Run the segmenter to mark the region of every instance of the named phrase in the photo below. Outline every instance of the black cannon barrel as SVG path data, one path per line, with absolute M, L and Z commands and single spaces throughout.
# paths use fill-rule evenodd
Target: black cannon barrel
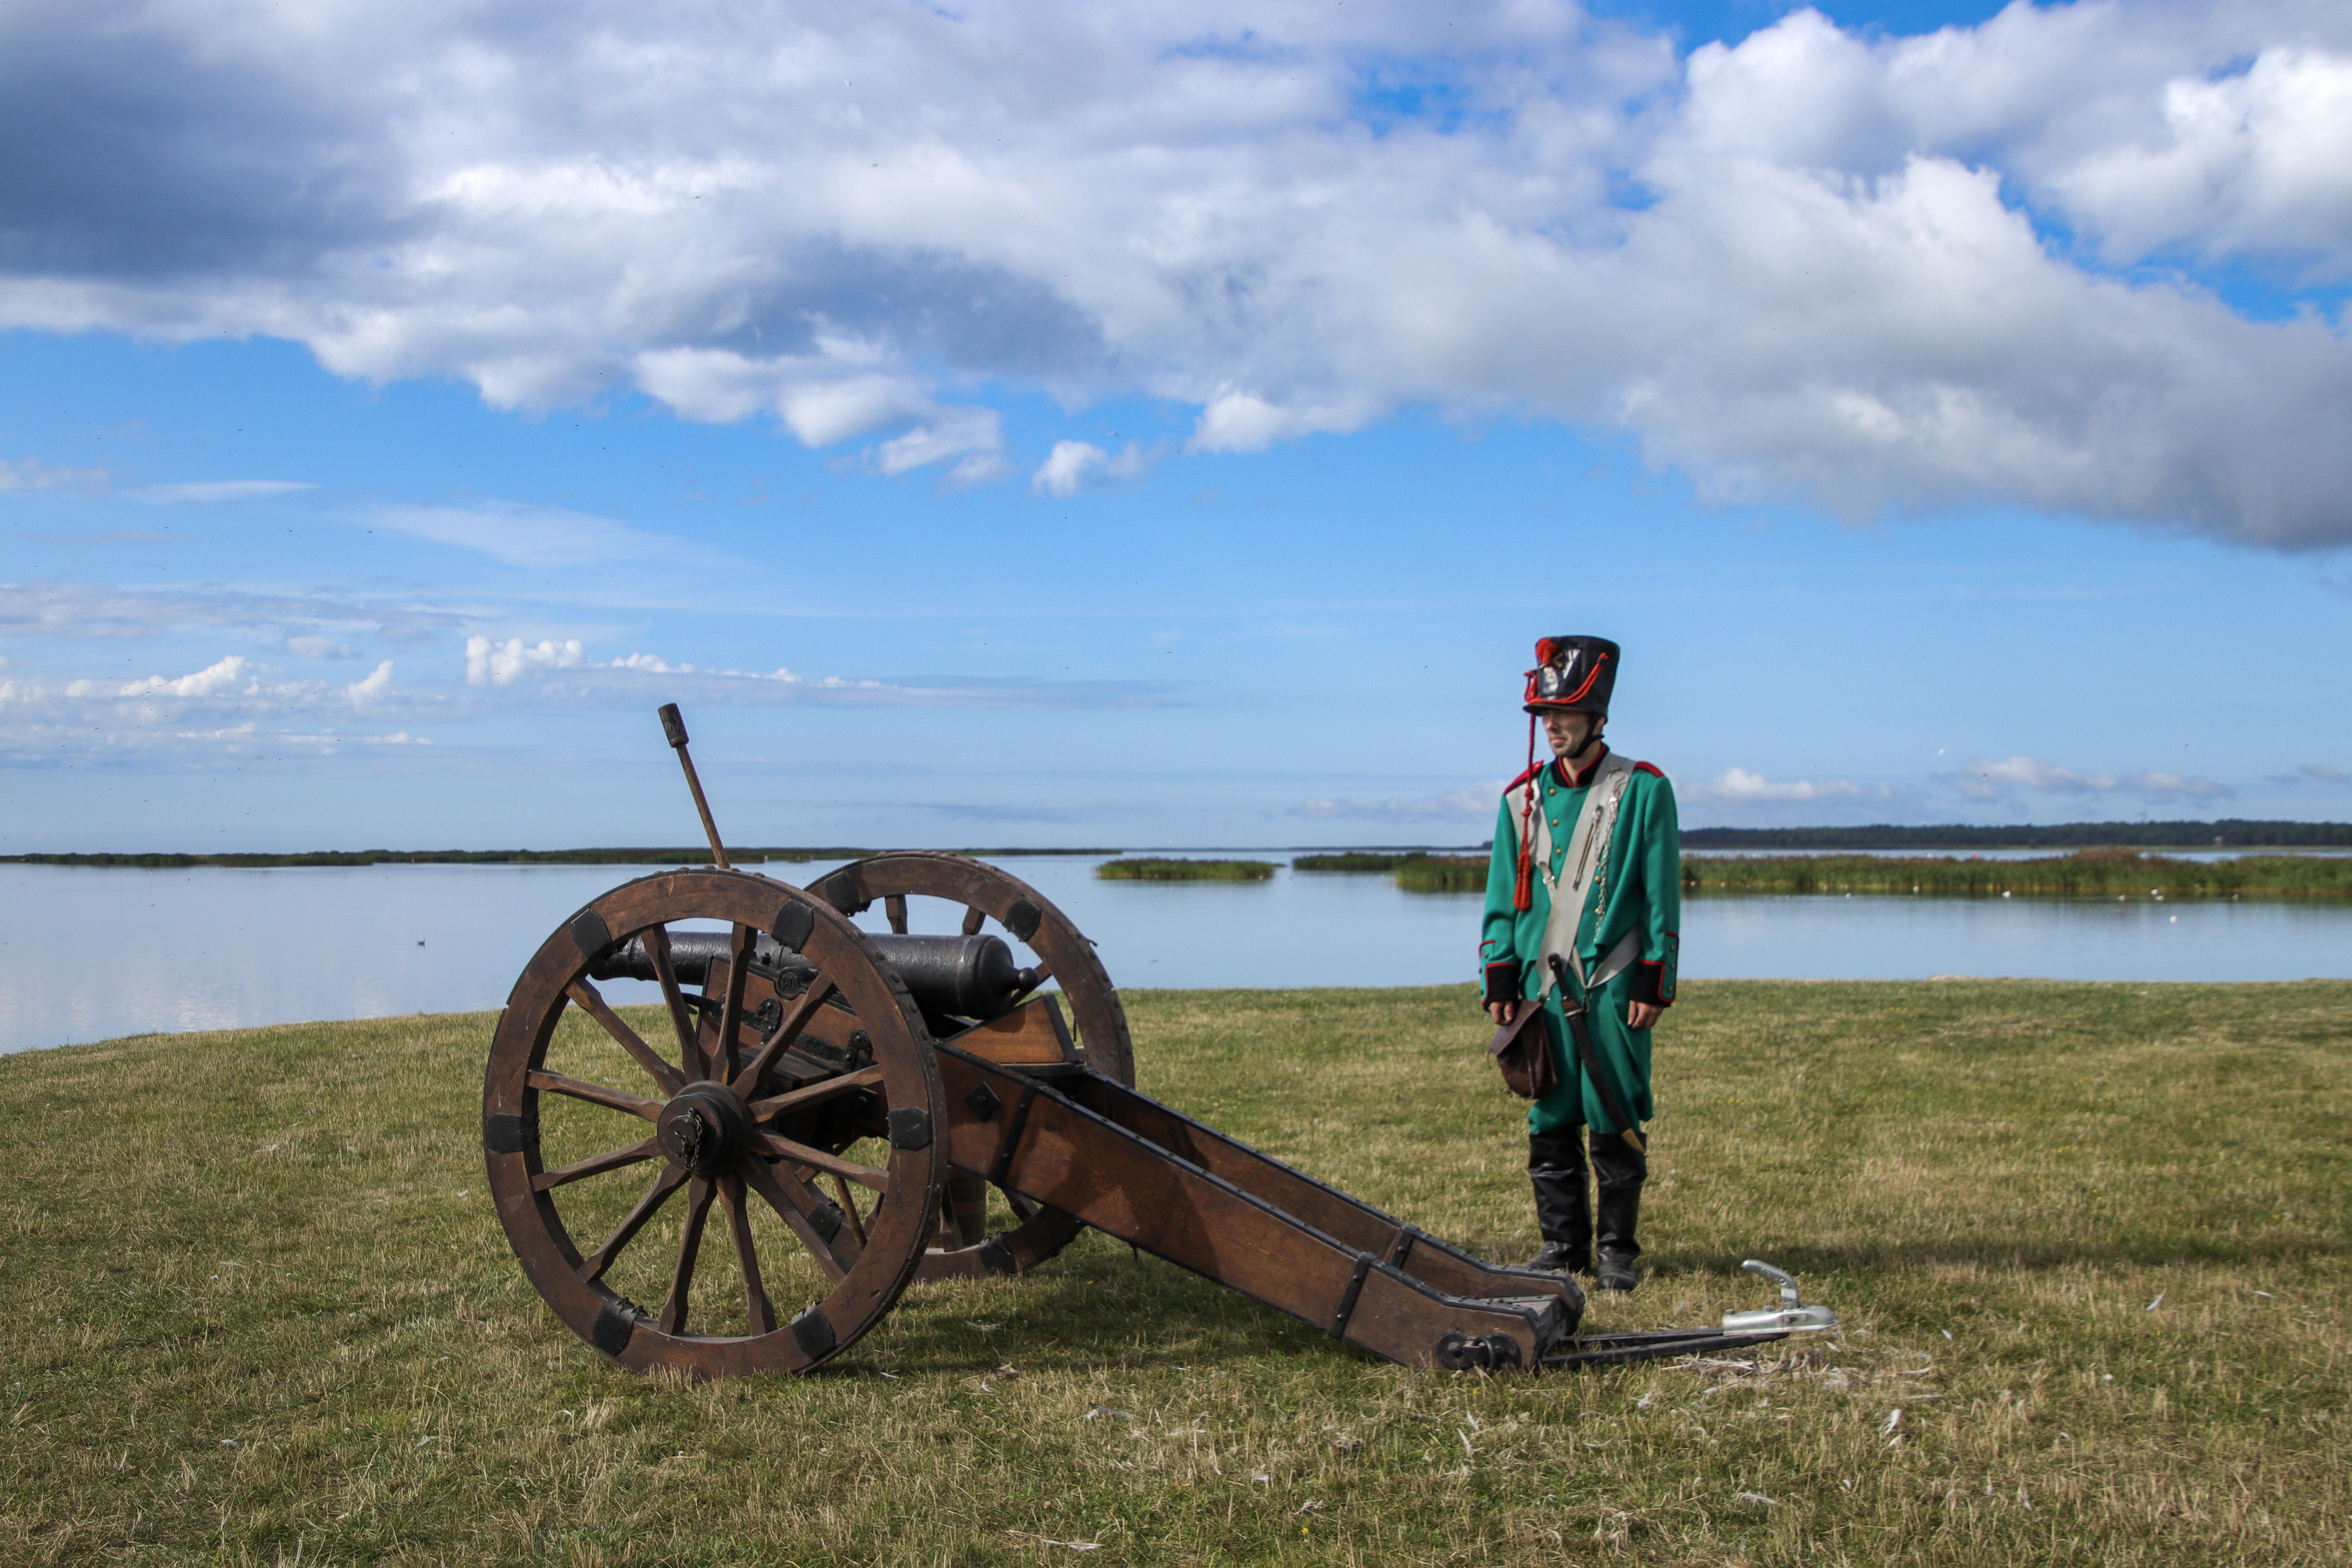
M 870 938 L 887 962 L 898 971 L 919 1006 L 928 1012 L 980 1019 L 993 1018 L 1009 1009 L 1019 992 L 1019 968 L 1005 941 L 993 935 L 955 936 L 901 935 L 884 933 Z
M 943 936 L 869 933 L 869 939 L 900 976 L 918 1005 L 927 1015 L 987 1019 L 1005 1012 L 1019 992 L 1018 967 L 1006 942 L 994 935 Z M 668 935 L 673 969 L 682 984 L 704 984 L 713 958 L 725 958 L 731 938 L 724 931 L 682 931 Z M 651 981 L 656 977 L 640 936 L 606 949 L 589 967 L 590 977 L 601 980 L 623 977 Z M 795 976 L 803 982 L 818 969 L 813 962 L 761 933 L 756 936 L 752 966 L 780 976 Z

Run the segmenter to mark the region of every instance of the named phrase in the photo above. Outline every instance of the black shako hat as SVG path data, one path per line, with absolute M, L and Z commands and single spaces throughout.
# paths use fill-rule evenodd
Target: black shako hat
M 1562 636 L 1544 637 L 1536 644 L 1536 668 L 1528 671 L 1524 697 L 1525 711 L 1535 715 L 1549 709 L 1590 712 L 1605 720 L 1622 654 L 1618 644 L 1599 637 Z

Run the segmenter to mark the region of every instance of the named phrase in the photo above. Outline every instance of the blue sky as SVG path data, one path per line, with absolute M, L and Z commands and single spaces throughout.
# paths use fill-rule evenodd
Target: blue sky
M 1535 637 L 1594 631 L 1627 647 L 1612 736 L 1671 773 L 1691 824 L 2352 816 L 2349 361 L 2340 311 L 2352 245 L 2352 26 L 2300 6 L 1766 6 L 1427 9 L 1195 5 L 1141 19 L 1051 6 L 866 13 L 597 10 L 560 38 L 514 6 L 325 9 L 301 32 L 234 7 L 17 6 L 0 30 L 0 847 L 5 851 L 686 843 L 694 823 L 650 710 L 680 700 L 728 835 L 740 843 L 1197 846 L 1478 841 L 1526 744 L 1515 696 Z

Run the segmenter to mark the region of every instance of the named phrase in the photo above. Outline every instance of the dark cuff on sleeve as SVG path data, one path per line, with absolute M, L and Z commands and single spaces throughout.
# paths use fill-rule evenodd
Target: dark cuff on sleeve
M 1521 999 L 1521 966 L 1515 959 L 1492 962 L 1486 966 L 1484 1002 L 1487 1005 L 1514 1002 Z
M 1665 965 L 1663 961 L 1641 961 L 1635 968 L 1631 999 L 1635 1002 L 1663 1008 L 1671 1005 L 1674 999 L 1672 994 L 1664 990 Z

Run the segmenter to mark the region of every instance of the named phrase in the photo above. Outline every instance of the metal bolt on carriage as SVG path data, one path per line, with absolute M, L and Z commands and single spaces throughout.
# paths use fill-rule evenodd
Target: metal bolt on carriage
M 660 710 L 709 836 L 713 864 L 633 879 L 588 903 L 543 942 L 518 980 L 497 1027 L 485 1075 L 483 1142 L 490 1190 L 513 1249 L 546 1304 L 583 1340 L 623 1366 L 708 1377 L 814 1370 L 846 1351 L 918 1280 L 1021 1274 L 1053 1257 L 1088 1225 L 1394 1362 L 1458 1370 L 1598 1364 L 1754 1344 L 1836 1321 L 1767 1264 L 1748 1265 L 1781 1283 L 1780 1309 L 1727 1315 L 1721 1327 L 1579 1336 L 1585 1299 L 1569 1276 L 1490 1264 L 1234 1141 L 1134 1089 L 1133 1047 L 1118 996 L 1086 937 L 1038 891 L 992 865 L 942 852 L 885 853 L 852 863 L 803 888 L 730 866 L 672 706 Z M 598 987 L 623 978 L 657 985 L 664 1016 L 649 1039 L 618 1014 Z M 880 904 L 888 931 L 868 932 L 851 920 Z

